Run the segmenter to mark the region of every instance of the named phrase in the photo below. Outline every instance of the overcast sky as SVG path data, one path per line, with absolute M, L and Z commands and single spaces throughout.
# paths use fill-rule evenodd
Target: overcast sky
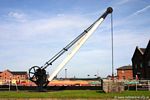
M 28 71 L 29 68 L 35 65 L 41 66 L 60 50 L 65 46 L 91 24 L 110 6 L 114 9 L 113 15 L 114 25 L 114 70 L 119 67 L 126 65 L 132 64 L 131 61 L 132 56 L 136 47 L 137 46 L 145 48 L 150 38 L 150 0 L 0 0 L 0 71 L 4 70 L 9 69 L 13 71 Z M 87 77 L 88 73 L 92 78 L 96 74 L 101 77 L 106 77 L 107 75 L 111 75 L 111 44 L 110 21 L 110 14 L 104 21 L 101 25 L 69 63 L 65 67 L 58 75 L 60 77 L 64 77 L 65 69 L 66 67 L 68 72 L 68 77 Z M 53 71 L 65 56 L 54 62 L 53 66 L 51 66 L 46 70 L 50 73 Z

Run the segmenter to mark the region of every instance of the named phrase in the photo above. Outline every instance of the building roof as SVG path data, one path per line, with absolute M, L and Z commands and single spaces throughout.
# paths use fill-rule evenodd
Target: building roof
M 150 52 L 150 39 L 146 48 L 139 48 L 137 45 L 135 51 L 132 57 L 132 61 L 134 58 L 138 59 L 140 57 L 140 58 L 141 60 L 142 56 L 148 56 L 149 53 L 147 52 Z M 139 52 L 140 54 L 140 55 L 139 57 Z
M 149 53 L 147 52 L 150 52 L 150 39 L 148 43 L 148 44 L 145 50 L 145 53 L 144 54 L 148 56 Z
M 139 50 L 143 55 L 145 52 L 146 48 L 139 48 Z
M 26 75 L 28 73 L 25 71 L 11 71 L 7 69 L 8 70 L 6 70 L 2 72 L 0 72 L 1 73 L 5 72 L 5 71 L 10 73 L 14 75 Z
M 132 66 L 130 65 L 126 65 L 128 66 L 123 66 L 116 69 L 118 70 L 132 70 Z
M 23 71 L 12 71 L 10 72 L 14 75 L 24 75 L 28 73 L 24 71 Z
M 68 79 L 64 78 L 57 78 L 57 80 L 99 80 L 101 78 L 99 77 L 95 78 L 66 78 Z

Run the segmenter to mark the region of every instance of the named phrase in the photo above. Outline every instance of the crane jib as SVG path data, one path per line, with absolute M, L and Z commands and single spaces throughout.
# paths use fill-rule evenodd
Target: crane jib
M 84 31 L 83 33 L 82 33 L 72 41 L 65 47 L 59 52 L 55 55 L 40 68 L 42 68 L 46 69 L 50 64 L 51 66 L 53 62 L 57 59 L 63 54 L 67 51 L 68 51 L 68 49 L 72 47 L 76 42 L 86 34 L 87 34 L 89 30 L 93 27 L 96 22 L 102 18 L 105 19 L 106 16 L 110 13 L 112 13 L 113 9 L 110 7 L 109 6 L 105 12 L 104 12 L 102 16 L 97 19 L 92 25 L 85 30 Z

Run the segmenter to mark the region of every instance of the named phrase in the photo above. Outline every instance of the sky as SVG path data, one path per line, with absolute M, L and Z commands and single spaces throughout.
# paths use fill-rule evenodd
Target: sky
M 28 71 L 31 67 L 36 65 L 41 66 L 53 56 L 87 28 L 99 17 L 103 14 L 107 7 L 112 7 L 114 11 L 113 10 L 114 40 L 114 70 L 116 76 L 116 69 L 122 66 L 132 64 L 131 59 L 135 50 L 136 46 L 142 48 L 146 47 L 150 38 L 150 0 L 0 0 L 0 71 L 8 69 L 12 71 Z M 61 71 L 58 75 L 58 77 L 65 77 L 65 69 L 67 69 L 67 77 L 74 77 L 81 78 L 92 77 L 96 77 L 95 75 L 102 77 L 106 77 L 107 75 L 111 75 L 112 70 L 111 55 L 111 35 L 110 31 L 111 21 L 111 17 L 109 14 L 104 21 L 83 46 L 79 51 Z M 61 61 L 65 58 L 66 54 L 64 54 L 61 58 L 55 61 L 52 66 L 50 66 L 46 69 L 49 74 L 53 72 Z

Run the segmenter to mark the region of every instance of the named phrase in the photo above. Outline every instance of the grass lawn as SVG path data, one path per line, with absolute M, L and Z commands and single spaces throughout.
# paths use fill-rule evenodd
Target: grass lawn
M 101 99 L 105 98 L 109 98 L 124 97 L 130 96 L 133 97 L 145 97 L 150 99 L 150 91 L 125 91 L 121 93 L 105 93 L 101 91 L 89 90 L 65 90 L 63 91 L 59 91 L 43 92 L 23 91 L 0 91 L 0 98 L 93 98 L 97 99 L 101 98 Z

